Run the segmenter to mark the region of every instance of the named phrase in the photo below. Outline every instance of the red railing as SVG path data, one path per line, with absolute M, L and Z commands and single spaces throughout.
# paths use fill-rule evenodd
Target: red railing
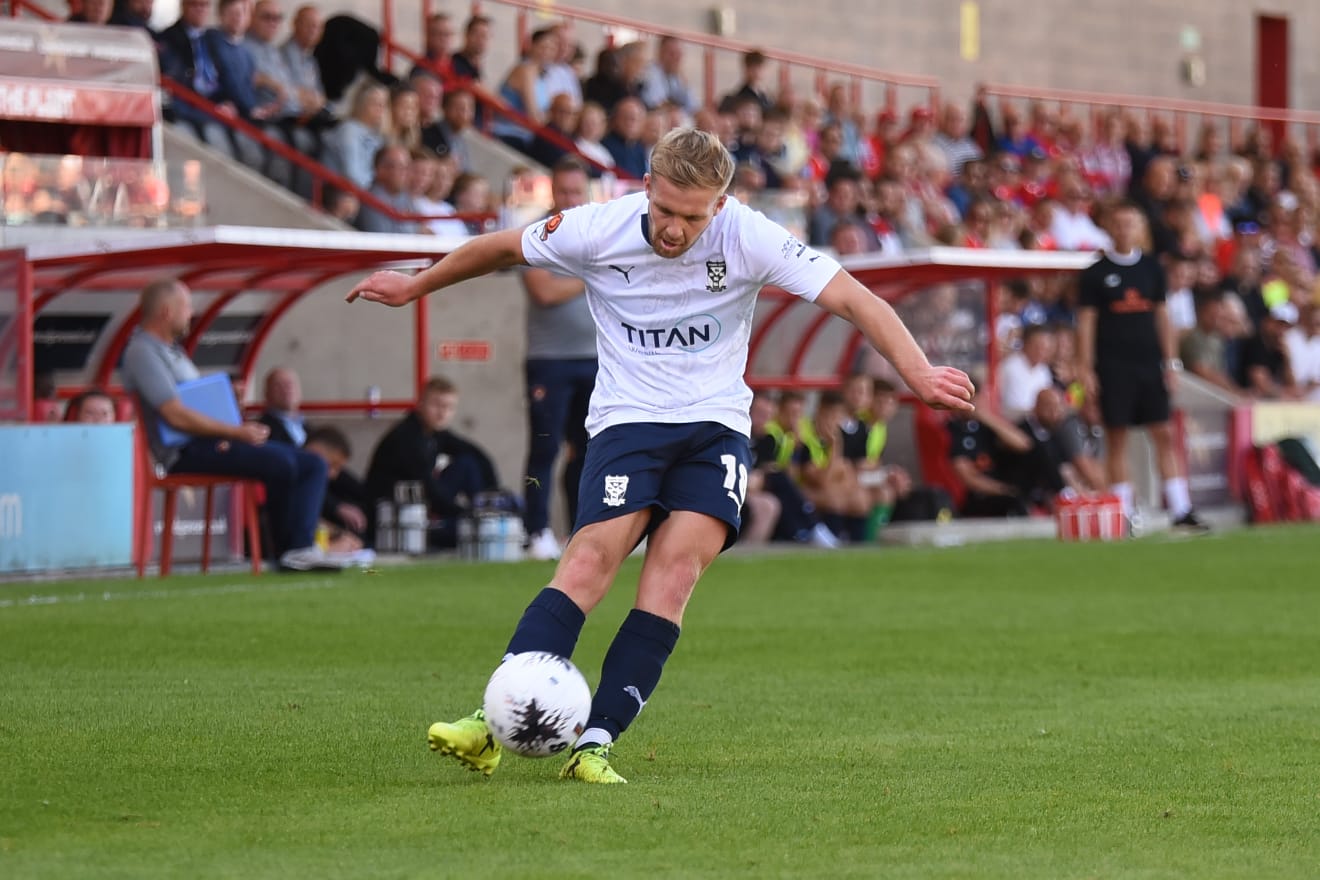
M 1172 124 L 1180 151 L 1185 152 L 1189 149 L 1189 123 L 1198 122 L 1197 134 L 1206 127 L 1223 126 L 1225 148 L 1232 149 L 1240 142 L 1244 124 L 1267 125 L 1274 129 L 1276 146 L 1282 142 L 1283 133 L 1295 138 L 1300 131 L 1302 141 L 1312 150 L 1320 143 L 1320 112 L 1229 104 L 1225 103 L 1127 95 L 1073 90 L 988 84 L 984 88 L 986 95 L 996 98 L 1002 107 L 1013 104 L 1039 102 L 1056 105 L 1061 112 L 1074 111 L 1095 121 L 1103 114 L 1114 109 L 1140 112 L 1150 121 L 1165 115 Z
M 487 130 L 493 116 L 500 116 L 529 130 L 575 156 L 590 168 L 610 172 L 625 178 L 632 177 L 626 173 L 603 164 L 580 152 L 574 140 L 548 127 L 539 125 L 524 114 L 517 111 L 505 101 L 485 88 L 482 84 L 471 80 L 449 80 L 429 59 L 392 41 L 389 37 L 382 35 L 382 46 L 386 58 L 392 60 L 393 54 L 397 53 L 407 61 L 430 71 L 444 82 L 445 89 L 461 88 L 467 90 L 488 112 L 483 116 Z
M 781 86 L 790 82 L 794 69 L 813 73 L 816 91 L 824 93 L 828 77 L 843 77 L 849 81 L 854 103 L 861 103 L 865 84 L 883 89 L 882 105 L 887 109 L 898 111 L 898 89 L 909 88 L 925 92 L 925 104 L 932 107 L 938 105 L 940 84 L 936 77 L 892 73 L 865 66 L 820 58 L 790 51 L 774 49 L 686 30 L 671 28 L 570 6 L 546 3 L 541 0 L 479 0 L 474 0 L 471 10 L 484 12 L 483 4 L 509 7 L 515 10 L 515 56 L 520 54 L 529 33 L 528 16 L 534 14 L 568 22 L 584 22 L 600 26 L 608 43 L 614 30 L 625 30 L 653 37 L 668 35 L 702 50 L 701 96 L 705 104 L 714 104 L 721 86 L 730 87 L 733 83 L 716 82 L 717 58 L 721 53 L 739 57 L 754 49 L 761 51 L 769 61 L 778 63 Z M 400 50 L 395 29 L 394 0 L 382 0 L 382 39 L 393 51 Z M 425 17 L 431 12 L 430 3 L 422 0 L 420 33 L 425 33 Z M 386 64 L 391 57 L 387 49 Z

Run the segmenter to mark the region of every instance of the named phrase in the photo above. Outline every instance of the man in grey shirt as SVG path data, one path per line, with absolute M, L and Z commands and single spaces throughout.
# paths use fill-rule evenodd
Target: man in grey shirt
M 315 530 L 327 482 L 327 466 L 319 456 L 281 444 L 266 444 L 270 428 L 258 423 L 226 424 L 182 403 L 176 386 L 199 376 L 197 368 L 177 342 L 189 329 L 193 314 L 190 289 L 181 282 L 168 279 L 150 283 L 142 292 L 139 303 L 141 324 L 123 353 L 122 373 L 125 390 L 137 397 L 154 459 L 170 473 L 214 474 L 260 480 L 266 487 L 266 505 L 281 567 L 292 570 L 334 567 L 315 546 Z M 160 432 L 162 422 L 192 438 L 179 447 L 163 443 Z
M 578 486 L 587 439 L 585 421 L 597 371 L 596 331 L 580 279 L 556 275 L 545 269 L 528 268 L 521 275 L 528 296 L 526 372 L 529 425 L 529 447 L 524 486 L 525 527 L 529 538 L 529 555 L 540 560 L 558 558 L 561 549 L 549 525 L 550 489 L 555 461 L 562 444 L 567 441 L 569 458 L 564 466 L 563 485 L 571 523 L 576 517 Z M 588 172 L 578 159 L 566 156 L 552 169 L 553 214 L 588 202 Z M 621 273 L 631 267 L 618 267 Z

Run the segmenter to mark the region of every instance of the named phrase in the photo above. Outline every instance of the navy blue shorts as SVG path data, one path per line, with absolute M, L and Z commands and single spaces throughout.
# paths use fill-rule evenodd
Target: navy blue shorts
M 649 508 L 652 513 L 646 535 L 655 529 L 673 510 L 699 511 L 724 522 L 728 528 L 723 550 L 737 541 L 751 460 L 749 438 L 714 421 L 692 424 L 639 423 L 618 425 L 605 429 L 588 441 L 579 491 L 577 528 Z

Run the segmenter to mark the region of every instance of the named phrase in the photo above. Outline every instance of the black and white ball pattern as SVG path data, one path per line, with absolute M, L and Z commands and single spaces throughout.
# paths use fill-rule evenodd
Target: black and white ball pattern
M 483 708 L 487 723 L 496 739 L 513 752 L 528 757 L 543 757 L 560 753 L 572 745 L 584 729 L 590 712 L 591 693 L 583 674 L 566 658 L 546 652 L 527 652 L 508 658 L 493 674 L 485 691 Z

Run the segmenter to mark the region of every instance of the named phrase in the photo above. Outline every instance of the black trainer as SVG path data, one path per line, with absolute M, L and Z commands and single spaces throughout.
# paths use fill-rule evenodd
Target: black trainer
M 1176 530 L 1190 534 L 1206 534 L 1211 531 L 1210 527 L 1198 516 L 1194 510 L 1190 510 L 1172 523 L 1172 528 Z

